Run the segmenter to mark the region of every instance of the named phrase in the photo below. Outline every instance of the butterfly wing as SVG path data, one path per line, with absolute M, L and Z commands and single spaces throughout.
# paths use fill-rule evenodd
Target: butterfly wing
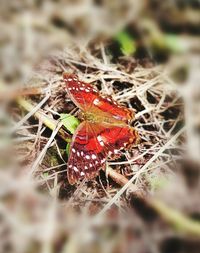
M 75 183 L 79 180 L 84 178 L 91 179 L 89 178 L 94 178 L 99 170 L 103 165 L 105 161 L 105 156 L 103 152 L 100 152 L 100 150 L 96 150 L 96 145 L 95 140 L 94 142 L 95 137 L 92 131 L 90 131 L 91 129 L 88 122 L 84 121 L 79 126 L 73 136 L 72 142 L 70 146 L 70 153 L 68 161 L 68 180 L 70 184 L 74 184 Z
M 105 117 L 123 121 L 127 123 L 134 117 L 134 113 L 132 110 L 125 107 L 121 105 L 116 102 L 109 96 L 104 97 L 99 94 L 99 93 L 93 85 L 86 83 L 83 82 L 78 80 L 77 76 L 70 74 L 64 73 L 63 76 L 66 86 L 67 91 L 71 99 L 81 110 L 89 112 L 92 112 L 99 115 L 103 115 Z
M 68 163 L 68 179 L 70 184 L 73 184 L 83 178 L 90 179 L 94 178 L 97 175 L 99 170 L 105 166 L 105 161 L 108 156 L 116 155 L 120 149 L 124 148 L 136 142 L 137 138 L 137 134 L 134 129 L 126 125 L 118 126 L 114 126 L 110 124 L 102 124 L 92 123 L 84 121 L 80 124 L 75 133 L 70 147 L 70 153 Z

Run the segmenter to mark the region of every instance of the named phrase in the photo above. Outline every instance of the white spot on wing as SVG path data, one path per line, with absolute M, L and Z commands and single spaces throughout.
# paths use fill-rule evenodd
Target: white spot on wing
M 90 157 L 89 155 L 88 155 L 86 155 L 86 159 L 88 159 L 89 161 Z
M 100 100 L 96 98 L 93 102 L 94 105 L 98 105 L 100 101 L 98 101 Z
M 99 135 L 98 134 L 97 139 L 99 142 L 102 141 L 102 137 Z
M 93 160 L 97 158 L 95 154 L 92 154 L 92 158 Z
M 83 176 L 86 174 L 83 172 L 81 172 L 80 175 Z
M 116 149 L 114 149 L 114 153 L 117 154 L 118 152 L 118 150 Z
M 98 140 L 101 146 L 104 146 L 104 143 L 102 138 L 99 134 L 99 136 L 97 136 L 97 140 Z
M 105 160 L 104 157 L 101 161 L 102 165 L 105 161 Z
M 73 167 L 74 171 L 78 172 L 77 166 L 76 168 L 75 166 Z
M 104 142 L 102 141 L 100 141 L 100 145 L 103 146 L 104 146 Z

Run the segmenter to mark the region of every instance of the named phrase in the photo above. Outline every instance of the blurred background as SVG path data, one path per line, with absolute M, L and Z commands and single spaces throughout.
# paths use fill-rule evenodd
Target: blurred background
M 30 0 L 12 1 L 0 0 L 0 234 L 0 252 L 19 253 L 100 252 L 151 253 L 200 253 L 200 67 L 200 0 L 170 0 L 166 1 L 154 0 L 56 0 Z M 61 119 L 63 115 L 70 114 L 77 116 L 77 109 L 65 93 L 62 75 L 64 71 L 77 74 L 81 80 L 91 82 L 104 94 L 110 95 L 118 101 L 135 110 L 136 116 L 132 123 L 139 133 L 141 140 L 139 144 L 131 149 L 123 151 L 119 159 L 107 161 L 107 173 L 101 172 L 99 177 L 89 182 L 84 181 L 72 187 L 67 181 L 67 158 L 66 143 L 63 139 L 70 138 L 69 123 Z M 130 179 L 133 184 L 128 185 Z

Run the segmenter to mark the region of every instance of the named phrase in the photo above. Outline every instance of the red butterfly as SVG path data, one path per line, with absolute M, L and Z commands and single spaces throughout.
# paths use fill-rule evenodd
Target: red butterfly
M 63 77 L 66 84 L 66 89 L 71 99 L 75 104 L 75 105 L 81 109 L 84 121 L 79 125 L 73 137 L 70 149 L 70 153 L 68 161 L 68 179 L 70 184 L 74 184 L 79 180 L 84 178 L 91 179 L 97 175 L 99 170 L 105 166 L 105 161 L 108 156 L 114 156 L 119 153 L 120 149 L 126 148 L 137 141 L 138 137 L 137 132 L 127 124 L 134 116 L 134 112 L 118 104 L 109 96 L 105 97 L 101 96 L 97 90 L 90 84 L 78 80 L 77 76 L 70 74 L 64 73 Z

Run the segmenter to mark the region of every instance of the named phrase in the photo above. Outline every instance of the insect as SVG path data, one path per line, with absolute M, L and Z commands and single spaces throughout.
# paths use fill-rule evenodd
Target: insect
M 82 112 L 82 117 L 83 121 L 76 130 L 73 136 L 69 151 L 68 168 L 68 180 L 71 185 L 82 179 L 91 179 L 98 175 L 99 170 L 105 168 L 105 162 L 107 157 L 113 157 L 119 154 L 120 150 L 128 147 L 137 142 L 138 138 L 138 134 L 134 128 L 127 124 L 133 119 L 134 115 L 133 111 L 117 103 L 109 96 L 102 96 L 93 85 L 80 81 L 76 75 L 65 73 L 64 72 L 63 77 L 66 84 L 66 90 L 69 96 L 74 103 Z

